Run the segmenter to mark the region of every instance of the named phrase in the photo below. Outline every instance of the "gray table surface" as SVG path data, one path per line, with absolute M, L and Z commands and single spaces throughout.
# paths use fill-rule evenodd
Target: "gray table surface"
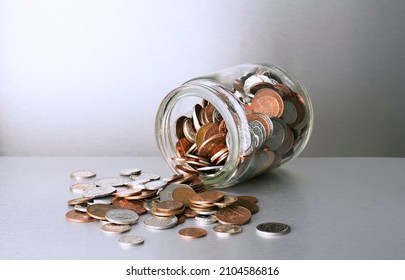
M 241 234 L 224 238 L 212 231 L 212 225 L 202 226 L 191 219 L 174 228 L 160 231 L 147 229 L 142 222 L 149 214 L 141 216 L 139 223 L 133 226 L 130 233 L 144 237 L 145 243 L 141 246 L 129 249 L 121 248 L 117 242 L 119 236 L 109 236 L 101 232 L 99 223 L 77 224 L 66 221 L 65 213 L 71 209 L 66 203 L 69 199 L 80 196 L 70 192 L 69 186 L 76 182 L 69 177 L 71 171 L 81 169 L 95 170 L 98 177 L 117 176 L 121 169 L 138 167 L 145 171 L 153 171 L 164 177 L 171 175 L 162 158 L 158 157 L 0 157 L 0 189 L 2 196 L 0 202 L 0 259 L 164 259 L 368 259 L 405 259 L 405 158 L 298 158 L 276 170 L 222 191 L 238 195 L 253 195 L 258 197 L 260 210 L 244 228 Z M 288 235 L 276 237 L 264 237 L 256 233 L 255 225 L 269 221 L 288 223 L 293 229 Z M 209 234 L 202 239 L 188 240 L 180 238 L 177 233 L 179 229 L 193 226 L 205 227 Z

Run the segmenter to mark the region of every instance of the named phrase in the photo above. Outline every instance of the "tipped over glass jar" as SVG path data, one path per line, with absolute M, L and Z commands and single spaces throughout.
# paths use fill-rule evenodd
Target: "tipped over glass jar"
M 307 92 L 303 85 L 284 69 L 273 65 L 243 64 L 205 76 L 196 78 L 186 82 L 173 90 L 162 100 L 157 113 L 155 127 L 157 140 L 160 150 L 170 169 L 177 174 L 201 178 L 206 188 L 215 187 L 220 188 L 234 185 L 264 172 L 278 167 L 299 155 L 307 144 L 313 128 L 313 108 Z

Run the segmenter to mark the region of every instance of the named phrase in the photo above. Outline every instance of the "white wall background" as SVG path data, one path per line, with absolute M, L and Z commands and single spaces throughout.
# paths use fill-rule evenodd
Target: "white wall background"
M 156 111 L 162 98 L 172 89 L 190 78 L 242 63 L 259 62 L 278 64 L 293 73 L 304 83 L 310 93 L 315 112 L 315 126 L 313 136 L 303 155 L 310 156 L 405 156 L 405 98 L 403 86 L 405 69 L 405 1 L 345 0 L 273 1 L 245 0 L 166 1 L 146 0 L 0 0 L 0 155 L 159 155 L 154 134 L 154 120 Z

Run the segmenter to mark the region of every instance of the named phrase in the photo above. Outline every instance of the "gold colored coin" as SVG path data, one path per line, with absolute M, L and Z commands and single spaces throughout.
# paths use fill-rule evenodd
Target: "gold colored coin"
M 206 191 L 208 192 L 204 192 L 194 195 L 189 198 L 189 201 L 194 204 L 204 204 L 211 203 L 219 201 L 223 199 L 224 195 L 222 192 L 216 191 Z
M 241 225 L 245 224 L 249 222 L 251 218 L 251 213 L 247 208 L 240 206 L 228 206 L 217 211 L 216 216 L 218 221 L 223 224 L 232 224 Z
M 191 188 L 187 187 L 180 187 L 173 190 L 172 195 L 173 200 L 178 201 L 180 201 L 184 206 L 189 207 L 190 205 L 190 203 L 189 198 L 197 193 Z
M 106 212 L 112 209 L 116 209 L 116 207 L 112 205 L 108 204 L 92 204 L 87 207 L 87 214 L 92 217 L 99 220 L 106 220 Z
M 94 198 L 88 197 L 81 197 L 83 198 L 78 198 L 72 199 L 68 201 L 68 205 L 74 206 L 74 205 L 86 203 L 92 200 Z

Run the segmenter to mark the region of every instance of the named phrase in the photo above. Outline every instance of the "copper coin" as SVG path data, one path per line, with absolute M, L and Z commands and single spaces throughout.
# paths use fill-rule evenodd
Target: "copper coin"
M 165 200 L 167 201 L 162 201 L 157 203 L 156 206 L 155 205 L 157 211 L 162 212 L 172 212 L 177 211 L 183 208 L 184 206 L 182 202 L 178 201 L 177 201 Z
M 182 116 L 178 118 L 175 125 L 176 131 L 176 135 L 178 139 L 185 137 L 183 130 L 185 118 L 186 120 L 187 118 L 186 116 Z
M 180 201 L 184 206 L 189 207 L 190 203 L 189 198 L 196 194 L 196 193 L 192 188 L 186 187 L 180 187 L 173 190 L 172 195 L 173 200 L 178 201 Z
M 133 189 L 125 189 L 121 191 L 115 193 L 114 195 L 118 197 L 125 197 L 137 195 L 142 193 L 142 189 L 140 188 L 135 188 Z
M 99 220 L 106 220 L 106 212 L 112 209 L 116 209 L 116 207 L 112 205 L 106 204 L 92 204 L 87 207 L 87 214 L 92 217 Z
M 68 205 L 74 206 L 74 205 L 86 203 L 94 199 L 90 197 L 81 197 L 83 198 L 78 198 L 72 199 L 68 201 Z
M 175 216 L 178 215 L 183 214 L 185 210 L 185 208 L 184 206 L 181 208 L 177 210 L 167 211 L 159 211 L 156 206 L 155 206 L 150 209 L 150 213 L 153 215 L 161 217 Z
M 258 201 L 257 197 L 247 195 L 243 195 L 241 196 L 237 196 L 238 200 L 245 200 L 249 201 L 253 203 L 257 203 Z
M 66 213 L 66 219 L 71 222 L 80 223 L 84 223 L 93 222 L 97 220 L 91 217 L 86 213 L 81 212 L 74 210 L 72 210 Z
M 229 206 L 237 202 L 238 200 L 239 199 L 235 196 L 231 195 L 224 195 L 224 198 L 220 201 L 212 203 L 217 206 L 226 207 L 224 206 Z
M 186 216 L 183 214 L 179 214 L 181 215 L 177 215 L 177 220 L 178 218 L 177 225 L 184 223 L 186 219 Z
M 185 138 L 181 138 L 177 141 L 176 145 L 176 149 L 177 151 L 180 156 L 184 156 L 184 155 L 190 148 L 190 147 L 194 144 Z
M 189 218 L 193 218 L 197 216 L 197 213 L 191 209 L 187 208 L 186 208 L 184 213 L 185 217 Z
M 199 156 L 208 158 L 212 156 L 213 151 L 219 146 L 221 146 L 226 147 L 226 143 L 225 134 L 221 133 L 219 133 L 204 141 L 199 148 L 198 151 Z
M 214 105 L 210 103 L 206 106 L 204 113 L 204 116 L 205 120 L 209 122 L 213 122 L 213 116 L 215 109 Z
M 253 214 L 257 213 L 259 210 L 259 208 L 257 204 L 252 202 L 248 200 L 240 199 L 237 200 L 234 205 L 237 206 L 241 206 L 247 209 Z
M 188 239 L 192 239 L 199 238 L 203 237 L 207 235 L 207 231 L 205 229 L 201 228 L 184 228 L 180 230 L 179 229 L 178 233 L 180 236 Z
M 249 222 L 251 218 L 251 213 L 247 208 L 240 206 L 229 206 L 218 210 L 216 214 L 217 220 L 222 224 L 232 224 L 241 225 L 245 224 Z
M 275 84 L 274 87 L 275 88 L 279 90 L 282 94 L 283 96 L 288 97 L 293 96 L 293 92 L 292 91 L 288 86 L 281 84 Z
M 203 192 L 192 196 L 192 197 L 189 198 L 190 202 L 194 204 L 204 204 L 211 203 L 219 201 L 223 199 L 224 195 L 222 192 L 216 191 L 206 191 L 208 192 Z
M 139 200 L 127 200 L 123 198 L 118 198 L 113 201 L 112 204 L 114 206 L 117 208 L 126 209 L 131 210 L 135 212 L 139 215 L 142 215 L 146 213 L 147 211 L 144 206 L 144 202 Z
M 267 89 L 262 89 L 257 92 L 252 101 L 251 107 L 254 112 L 258 112 L 263 113 L 270 117 L 270 118 L 275 117 L 279 117 L 283 114 L 284 105 L 283 101 L 281 97 L 275 90 Z
M 194 169 L 190 167 L 188 167 L 181 165 L 176 165 L 175 168 L 179 171 L 181 171 L 187 174 L 194 175 L 192 174 L 197 174 L 197 171 Z

